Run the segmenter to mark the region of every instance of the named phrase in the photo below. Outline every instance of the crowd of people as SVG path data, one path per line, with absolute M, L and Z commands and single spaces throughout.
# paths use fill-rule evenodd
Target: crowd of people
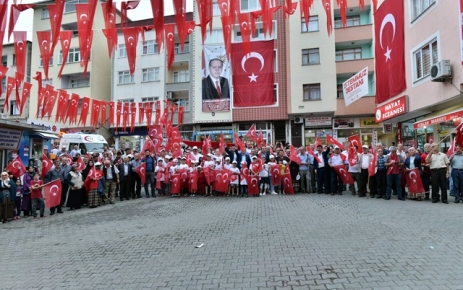
M 146 198 L 161 196 L 222 196 L 257 197 L 272 194 L 314 193 L 334 195 L 349 191 L 353 196 L 389 199 L 395 194 L 402 202 L 406 198 L 436 202 L 448 203 L 447 188 L 455 198 L 454 203 L 459 203 L 463 198 L 463 158 L 462 149 L 459 145 L 450 157 L 439 151 L 438 144 L 425 144 L 423 153 L 412 147 L 406 148 L 401 144 L 387 148 L 379 142 L 374 149 L 364 145 L 360 151 L 355 145 L 355 156 L 348 154 L 351 144 L 346 142 L 343 150 L 337 145 L 311 145 L 296 149 L 289 145 L 278 144 L 257 148 L 250 143 L 245 150 L 239 150 L 234 146 L 211 149 L 204 155 L 196 146 L 182 148 L 182 155 L 175 158 L 163 149 L 156 154 L 149 150 L 139 152 L 128 149 L 122 151 L 105 147 L 104 152 L 81 156 L 79 149 L 75 148 L 69 152 L 64 148 L 52 150 L 48 156 L 53 162 L 53 168 L 43 173 L 42 160 L 30 160 L 26 174 L 17 177 L 6 171 L 1 173 L 0 192 L 0 219 L 4 223 L 11 219 L 15 220 L 31 216 L 36 219 L 45 217 L 44 184 L 58 180 L 61 184 L 61 196 L 59 205 L 50 208 L 49 214 L 62 213 L 65 206 L 74 211 L 84 206 L 93 208 L 126 200 L 141 198 L 141 187 Z M 405 172 L 417 169 L 424 187 L 422 192 L 406 192 Z M 343 184 L 343 179 L 335 168 L 345 168 L 353 181 L 349 184 Z

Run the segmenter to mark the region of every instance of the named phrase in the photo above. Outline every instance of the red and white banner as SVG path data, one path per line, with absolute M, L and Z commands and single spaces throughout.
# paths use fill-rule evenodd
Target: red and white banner
M 234 98 L 233 103 L 235 107 L 254 107 L 265 106 L 275 104 L 274 93 L 274 40 L 268 41 L 255 41 L 251 43 L 250 53 L 246 53 L 242 43 L 238 43 L 232 44 L 232 55 Z
M 408 188 L 410 193 L 414 194 L 418 193 L 422 193 L 425 192 L 420 175 L 420 174 L 417 168 L 414 169 L 406 172 L 406 179 Z
M 375 119 L 376 123 L 378 123 L 389 119 L 394 118 L 397 116 L 402 115 L 408 112 L 408 109 L 407 96 L 405 95 L 401 97 L 389 102 L 384 104 L 376 109 L 375 115 Z
M 60 205 L 62 187 L 60 179 L 57 179 L 49 183 L 45 184 L 44 185 L 43 190 L 45 194 L 45 200 L 46 208 L 48 208 L 55 207 Z
M 406 89 L 405 69 L 404 21 L 404 4 L 401 2 L 399 6 L 395 0 L 385 0 L 374 14 L 375 38 L 376 84 L 376 103 L 382 103 L 399 94 Z
M 340 178 L 341 179 L 343 184 L 354 184 L 354 181 L 351 176 L 346 169 L 344 165 L 338 165 L 340 166 L 335 166 L 333 167 L 337 174 Z
M 343 83 L 343 93 L 345 105 L 348 106 L 362 97 L 368 94 L 369 90 L 368 79 L 368 67 L 366 67 Z

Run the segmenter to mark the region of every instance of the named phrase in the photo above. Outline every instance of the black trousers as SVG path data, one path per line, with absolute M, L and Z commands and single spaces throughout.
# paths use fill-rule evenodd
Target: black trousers
M 437 202 L 440 198 L 442 202 L 448 201 L 447 200 L 447 192 L 446 175 L 447 169 L 445 168 L 441 168 L 437 169 L 431 169 L 431 173 L 432 195 L 432 200 Z M 441 191 L 441 195 L 439 195 L 439 187 Z
M 425 197 L 429 198 L 430 187 L 431 173 L 423 170 L 422 174 L 421 176 L 425 192 Z
M 363 196 L 366 195 L 367 191 L 366 189 L 368 181 L 368 169 L 361 169 L 361 171 L 359 175 L 358 186 L 358 194 L 359 196 Z
M 375 176 L 377 187 L 377 195 L 381 197 L 385 197 L 386 196 L 387 178 L 387 170 L 385 169 L 381 170 L 379 170 L 377 171 Z M 371 183 L 371 178 L 370 181 Z
M 327 171 L 326 168 L 322 167 L 317 169 L 317 175 L 316 173 L 317 179 L 317 189 L 318 193 L 330 193 L 327 191 L 329 187 L 328 182 L 328 180 L 326 172 Z
M 131 194 L 132 198 L 136 197 L 134 196 L 141 197 L 141 181 L 140 177 L 136 172 L 132 172 L 131 174 L 130 183 L 130 196 Z
M 119 193 L 121 202 L 124 198 L 129 199 L 130 197 L 130 179 L 128 175 L 127 176 L 123 176 L 121 180 L 120 181 L 120 193 Z

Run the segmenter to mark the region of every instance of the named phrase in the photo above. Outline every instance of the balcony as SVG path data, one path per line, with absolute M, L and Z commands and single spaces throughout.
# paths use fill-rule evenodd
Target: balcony
M 365 59 L 360 59 L 345 61 L 337 61 L 336 64 L 336 73 L 339 75 L 351 75 L 356 73 L 363 69 L 363 68 L 368 67 L 370 73 L 371 72 L 375 70 L 374 62 L 374 58 L 363 58 Z
M 343 98 L 337 98 L 337 103 L 336 110 L 333 116 L 347 116 L 370 115 L 374 115 L 376 110 L 375 103 L 375 97 L 366 96 L 368 97 L 363 97 L 356 101 L 351 105 L 346 107 L 345 102 Z
M 349 8 L 354 7 L 358 7 L 359 5 L 359 1 L 357 0 L 347 0 L 347 7 Z M 364 0 L 365 7 L 371 5 L 371 0 Z
M 338 43 L 349 43 L 362 40 L 371 40 L 373 37 L 373 28 L 372 24 L 365 24 L 367 25 L 350 26 L 352 27 L 342 28 L 336 28 L 335 31 L 335 42 Z

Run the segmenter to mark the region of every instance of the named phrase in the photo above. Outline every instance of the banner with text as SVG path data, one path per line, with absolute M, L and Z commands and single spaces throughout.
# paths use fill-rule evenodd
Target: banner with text
M 359 72 L 343 83 L 343 93 L 344 97 L 345 105 L 348 106 L 357 100 L 364 96 L 368 94 L 369 90 L 368 83 L 368 66 Z
M 14 150 L 18 149 L 20 142 L 21 142 L 22 132 L 21 130 L 17 130 L 4 128 L 0 128 L 0 149 Z

